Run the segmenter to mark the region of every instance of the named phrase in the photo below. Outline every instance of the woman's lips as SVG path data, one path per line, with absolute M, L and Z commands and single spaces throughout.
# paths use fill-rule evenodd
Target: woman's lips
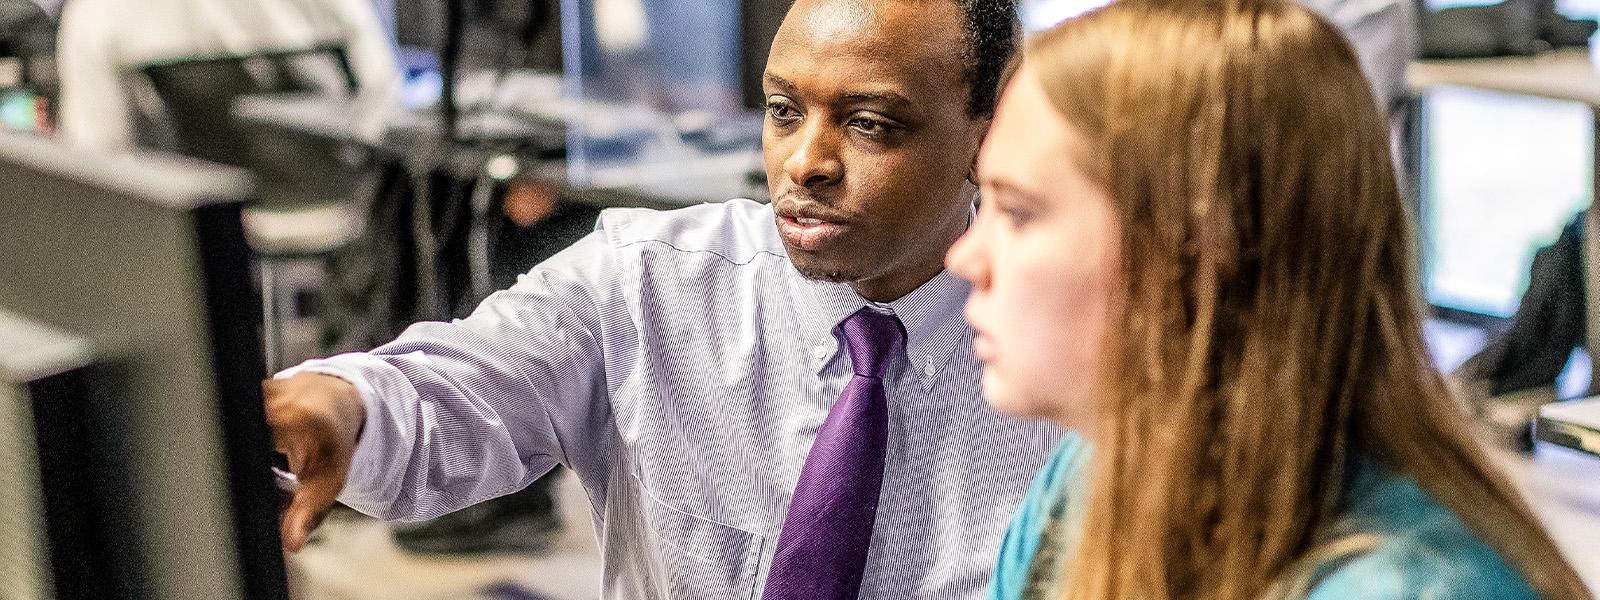
M 980 333 L 973 338 L 973 349 L 974 355 L 980 362 L 987 363 L 991 362 L 994 356 L 994 349 L 993 344 L 988 337 Z
M 793 247 L 806 251 L 815 251 L 844 234 L 847 228 L 844 224 L 825 221 L 813 218 L 781 216 L 779 220 L 779 231 L 784 240 Z

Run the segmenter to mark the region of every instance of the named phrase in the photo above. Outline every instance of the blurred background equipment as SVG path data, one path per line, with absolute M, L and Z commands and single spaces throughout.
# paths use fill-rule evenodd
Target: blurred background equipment
M 278 495 L 269 472 L 273 447 L 264 420 L 260 382 L 266 375 L 262 359 L 259 309 L 240 212 L 252 193 L 244 172 L 153 155 L 109 155 L 73 150 L 46 140 L 0 133 L 0 257 L 0 308 L 80 337 L 91 344 L 101 367 L 91 384 L 92 401 L 82 405 L 88 426 L 76 440 L 48 440 L 93 457 L 93 468 L 75 475 L 93 483 L 89 503 L 105 537 L 101 557 L 108 568 L 76 573 L 80 577 L 101 579 L 113 590 L 105 598 L 278 600 L 287 594 L 277 523 Z
M 1600 458 L 1600 399 L 1589 399 L 1548 405 L 1541 409 L 1536 429 L 1538 440 L 1576 450 Z
M 142 139 L 138 118 L 160 112 L 147 105 L 160 102 L 126 86 L 126 78 L 149 66 L 214 59 L 241 59 L 250 78 L 274 79 L 269 63 L 255 57 L 329 47 L 341 47 L 357 86 L 350 118 L 367 137 L 376 137 L 399 97 L 399 77 L 391 44 L 371 0 L 149 0 L 133 3 L 118 0 L 71 0 L 63 9 L 57 39 L 62 96 L 57 117 L 64 138 L 83 147 L 114 149 L 161 143 L 161 138 Z M 226 100 L 246 86 L 218 87 L 216 97 Z M 256 82 L 258 86 L 271 89 L 274 81 Z
M 7 457 L 0 469 L 0 579 L 0 597 L 18 599 L 114 597 L 106 579 L 88 574 L 110 572 L 105 553 L 107 532 L 103 531 L 90 502 L 95 496 L 92 478 L 82 476 L 95 467 L 84 447 L 88 425 L 85 414 L 94 400 L 89 384 L 94 362 L 87 341 L 0 309 L 0 456 Z
M 1585 46 L 1596 30 L 1592 2 L 1578 0 L 1425 0 L 1420 22 L 1420 55 L 1425 58 L 1465 58 L 1498 56 L 1529 55 L 1553 49 Z M 1580 15 L 1590 18 L 1573 18 Z
M 35 131 L 49 130 L 48 107 L 55 92 L 54 48 L 56 22 L 48 11 L 50 7 L 32 0 L 0 0 L 0 129 Z
M 249 142 L 231 115 L 234 103 L 245 96 L 267 94 L 312 94 L 334 97 L 352 97 L 359 86 L 345 47 L 340 43 L 317 47 L 263 51 L 237 55 L 177 58 L 144 63 L 137 68 L 138 76 L 129 79 L 133 94 L 146 100 L 138 103 L 145 128 L 142 146 L 158 148 L 223 164 L 243 167 L 250 166 Z
M 1600 255 L 1589 216 L 1595 199 L 1597 112 L 1600 108 L 1600 82 L 1589 49 L 1567 47 L 1527 56 L 1423 60 L 1410 67 L 1409 154 L 1422 235 L 1423 280 L 1426 296 L 1438 316 L 1431 339 L 1462 393 L 1464 403 L 1500 444 L 1525 452 L 1539 452 L 1531 427 L 1543 405 L 1596 393 L 1591 356 L 1600 335 L 1600 310 L 1596 310 L 1600 278 L 1594 257 Z M 1596 6 L 1572 2 L 1563 10 L 1592 17 Z

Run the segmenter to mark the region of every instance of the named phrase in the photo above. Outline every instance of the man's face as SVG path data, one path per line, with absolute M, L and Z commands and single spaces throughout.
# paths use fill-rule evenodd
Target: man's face
M 973 190 L 967 180 L 986 122 L 967 111 L 968 86 L 963 75 L 961 12 L 954 2 L 909 2 L 858 0 L 799 0 L 788 14 L 773 42 L 764 82 L 768 112 L 763 132 L 764 160 L 781 236 L 795 267 L 808 277 L 849 283 L 869 300 L 888 301 L 908 293 L 940 271 L 944 252 L 967 227 Z

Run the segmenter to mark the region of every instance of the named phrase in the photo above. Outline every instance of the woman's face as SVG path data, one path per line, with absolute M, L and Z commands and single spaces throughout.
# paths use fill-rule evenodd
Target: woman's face
M 1102 366 L 1108 361 L 1103 342 L 1112 310 L 1120 259 L 1119 225 L 1108 196 L 1077 166 L 1086 144 L 1048 101 L 1030 68 L 1024 65 L 1006 90 L 978 161 L 978 176 L 983 198 L 976 222 L 947 254 L 948 269 L 974 284 L 965 312 L 977 335 L 973 348 L 985 367 L 983 386 L 990 405 L 1010 415 L 1051 419 L 1071 428 L 1087 429 L 1091 422 Z

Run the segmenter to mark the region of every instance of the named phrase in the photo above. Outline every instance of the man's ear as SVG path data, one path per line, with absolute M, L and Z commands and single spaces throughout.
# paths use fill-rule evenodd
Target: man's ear
M 977 133 L 976 142 L 973 148 L 971 161 L 969 166 L 968 181 L 974 185 L 978 185 L 977 178 L 977 167 L 979 155 L 983 144 L 987 137 L 987 133 L 993 119 L 992 116 L 982 118 L 977 125 Z

